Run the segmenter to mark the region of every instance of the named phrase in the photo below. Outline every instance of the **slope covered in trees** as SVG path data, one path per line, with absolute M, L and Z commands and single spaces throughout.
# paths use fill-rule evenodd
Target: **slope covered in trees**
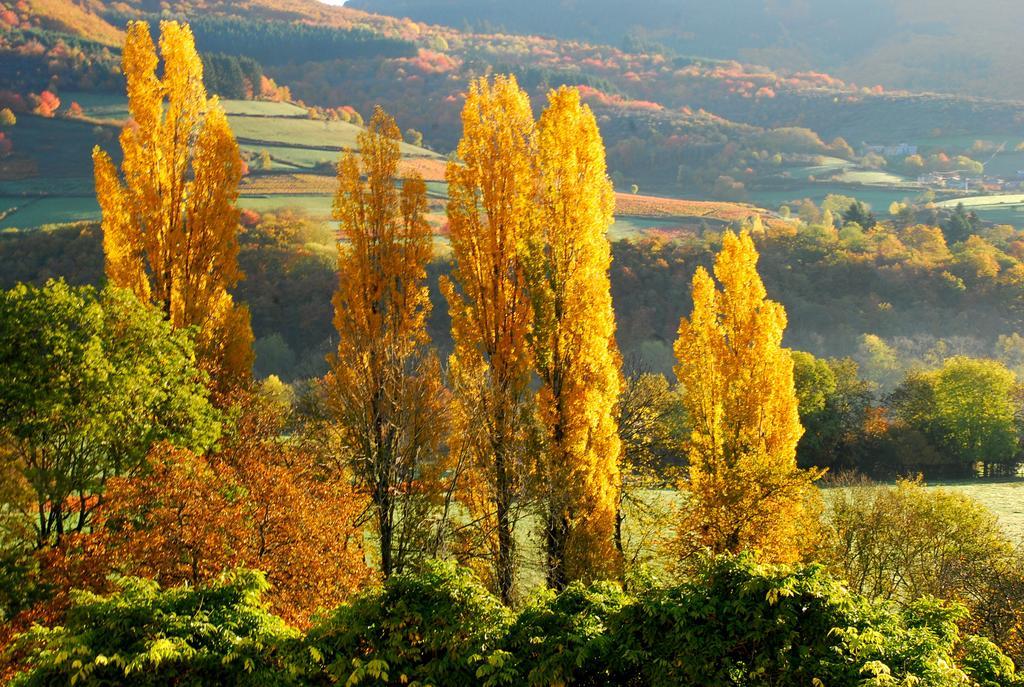
M 637 2 L 602 0 L 580 3 L 553 3 L 534 0 L 511 3 L 500 0 L 351 0 L 350 6 L 386 14 L 485 32 L 503 31 L 556 36 L 610 44 L 640 51 L 657 44 L 679 54 L 748 61 L 782 68 L 825 69 L 861 84 L 1019 99 L 1024 97 L 1024 82 L 1016 69 L 1015 30 L 1024 20 L 1022 6 L 1009 0 L 990 0 L 969 4 L 946 0 L 871 0 L 859 3 L 838 3 L 833 0 L 766 2 L 756 0 L 722 3 L 705 0 L 644 0 Z

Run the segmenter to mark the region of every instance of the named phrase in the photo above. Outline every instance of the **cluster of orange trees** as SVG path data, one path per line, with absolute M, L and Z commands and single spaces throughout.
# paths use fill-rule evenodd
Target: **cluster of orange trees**
M 463 137 L 447 170 L 452 275 L 441 283 L 452 319 L 453 354 L 443 362 L 432 347 L 425 323 L 431 307 L 425 276 L 434 247 L 423 179 L 398 177 L 400 129 L 380 108 L 339 166 L 334 215 L 341 227 L 334 323 L 340 339 L 327 376 L 316 385 L 315 448 L 280 419 L 262 421 L 257 401 L 231 405 L 251 385 L 252 339 L 247 310 L 234 302 L 229 290 L 242 278 L 237 261 L 239 151 L 217 99 L 207 99 L 189 27 L 165 21 L 157 49 L 144 22 L 129 25 L 123 59 L 132 119 L 121 135 L 122 168 L 97 149 L 95 157 L 108 281 L 158 308 L 171 326 L 195 332 L 197 358 L 217 403 L 242 415 L 234 438 L 203 457 L 161 446 L 153 450 L 145 481 L 113 482 L 108 513 L 98 519 L 111 539 L 137 538 L 148 575 L 166 580 L 203 578 L 201 561 L 219 546 L 254 547 L 244 562 L 284 571 L 317 565 L 327 550 L 335 566 L 359 546 L 351 534 L 370 522 L 380 573 L 387 578 L 424 557 L 453 557 L 475 568 L 505 602 L 513 601 L 520 558 L 516 537 L 524 522 L 534 523 L 542 544 L 546 582 L 560 590 L 572 581 L 614 578 L 622 574 L 622 482 L 624 470 L 619 407 L 623 386 L 609 282 L 611 254 L 606 232 L 612 221 L 614 197 L 596 120 L 575 89 L 553 90 L 539 119 L 514 78 L 500 76 L 471 83 L 462 116 Z M 781 306 L 767 299 L 750 236 L 728 234 L 711 275 L 701 268 L 693 279 L 694 313 L 681 322 L 675 350 L 690 430 L 685 505 L 675 523 L 677 553 L 754 551 L 766 561 L 795 561 L 814 544 L 814 473 L 797 469 L 796 447 L 801 435 L 790 353 L 780 346 L 787 319 Z M 189 542 L 152 533 L 188 520 L 192 495 L 228 482 L 242 488 L 252 503 L 207 506 L 207 516 L 266 524 L 252 541 L 243 532 L 206 541 L 202 522 Z M 338 543 L 329 546 L 322 522 L 296 520 L 293 509 L 315 510 L 317 502 L 332 504 Z M 312 577 L 302 584 L 282 584 L 302 604 L 330 582 Z M 369 578 L 361 561 L 350 561 L 353 587 Z

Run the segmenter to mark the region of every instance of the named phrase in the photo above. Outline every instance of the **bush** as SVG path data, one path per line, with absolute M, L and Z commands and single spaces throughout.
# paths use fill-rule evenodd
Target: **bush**
M 840 485 L 826 491 L 825 527 L 828 533 L 817 555 L 838 578 L 846 580 L 852 593 L 903 603 L 929 595 L 965 605 L 972 615 L 964 627 L 994 639 L 1017 661 L 1024 656 L 1018 630 L 1024 622 L 1024 576 L 1021 572 L 1021 553 L 1006 535 L 993 514 L 980 503 L 958 492 L 926 487 L 919 481 L 900 481 L 895 487 L 858 483 Z
M 261 573 L 236 572 L 211 585 L 160 590 L 154 582 L 133 578 L 122 579 L 120 593 L 105 597 L 80 592 L 64 626 L 51 629 L 37 627 L 21 637 L 17 645 L 28 652 L 27 663 L 34 667 L 15 678 L 11 686 L 26 687 L 73 684 L 82 687 L 117 685 L 128 687 L 145 687 L 161 685 L 213 685 L 265 687 L 292 684 L 289 671 L 280 659 L 279 648 L 297 637 L 297 633 L 265 610 L 260 598 L 268 586 Z
M 216 586 L 158 591 L 154 584 L 131 579 L 121 594 L 105 598 L 82 594 L 65 628 L 33 630 L 19 641 L 36 667 L 14 680 L 17 687 L 76 684 L 93 685 L 346 685 L 593 687 L 775 687 L 782 685 L 842 687 L 916 686 L 921 687 L 1024 687 L 1011 661 L 989 640 L 959 634 L 967 610 L 928 598 L 905 605 L 871 601 L 850 592 L 820 566 L 794 567 L 757 565 L 750 556 L 707 560 L 689 581 L 671 588 L 642 591 L 632 599 L 613 583 L 574 584 L 559 595 L 542 593 L 515 618 L 465 570 L 434 562 L 421 574 L 402 574 L 321 619 L 302 641 L 258 601 L 267 584 L 259 574 L 239 573 Z
M 420 574 L 403 574 L 392 577 L 380 588 L 357 598 L 325 618 L 308 633 L 307 646 L 314 663 L 310 670 L 311 684 L 435 685 L 475 685 L 477 672 L 506 630 L 510 619 L 508 611 L 467 570 L 433 562 Z
M 905 608 L 873 603 L 850 593 L 819 566 L 796 568 L 757 565 L 748 557 L 713 561 L 691 582 L 643 597 L 635 605 L 627 606 L 617 620 L 612 642 L 625 665 L 635 671 L 635 684 L 670 686 L 869 685 L 919 684 L 937 687 L 970 684 L 967 674 L 955 665 L 954 654 L 958 640 L 957 622 L 966 614 L 960 607 L 945 607 L 935 601 L 922 601 Z M 978 665 L 965 666 L 965 670 L 982 673 L 1003 656 L 996 650 L 991 656 L 978 655 Z
M 614 646 L 608 632 L 608 623 L 633 601 L 615 583 L 599 582 L 588 587 L 576 582 L 557 596 L 552 592 L 545 592 L 522 610 L 510 629 L 502 646 L 506 656 L 501 681 L 497 677 L 497 671 L 485 671 L 495 683 L 538 686 L 569 684 L 594 687 L 618 683 L 613 667 Z

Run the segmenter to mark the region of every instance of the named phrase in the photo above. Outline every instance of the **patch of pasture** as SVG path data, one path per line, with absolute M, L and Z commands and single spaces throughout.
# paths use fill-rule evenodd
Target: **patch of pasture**
M 1002 194 L 998 195 L 974 196 L 948 200 L 936 204 L 940 207 L 953 208 L 962 203 L 966 208 L 975 209 L 987 208 L 995 206 L 1005 206 L 1020 205 L 1024 204 L 1024 194 Z
M 301 148 L 315 141 L 314 150 L 330 150 L 334 152 L 333 158 L 337 159 L 337 153 L 345 149 L 357 149 L 357 136 L 365 130 L 348 122 L 282 117 L 236 117 L 229 120 L 236 137 L 242 142 L 255 145 L 268 145 L 289 146 Z M 442 157 L 436 153 L 405 143 L 401 143 L 401 153 L 406 156 Z
M 888 172 L 869 170 L 848 170 L 837 176 L 836 181 L 843 183 L 850 183 L 881 186 L 902 186 L 908 183 L 906 179 L 897 175 Z
M 1004 530 L 1013 538 L 1024 543 L 1024 481 L 980 481 L 927 485 L 931 488 L 941 488 L 961 493 L 980 502 L 995 514 Z
M 100 208 L 94 197 L 79 197 L 17 198 L 0 198 L 0 207 L 5 208 L 8 212 L 0 222 L 0 229 L 21 228 L 33 228 L 49 224 L 66 223 L 85 220 L 95 221 L 100 219 Z
M 237 115 L 259 117 L 302 118 L 308 118 L 308 110 L 288 102 L 259 101 L 245 100 L 222 100 L 221 104 L 228 115 Z
M 314 217 L 329 218 L 332 212 L 333 197 L 329 195 L 290 195 L 286 196 L 272 195 L 261 195 L 259 196 L 240 196 L 238 203 L 240 207 L 263 213 L 292 208 L 301 210 Z

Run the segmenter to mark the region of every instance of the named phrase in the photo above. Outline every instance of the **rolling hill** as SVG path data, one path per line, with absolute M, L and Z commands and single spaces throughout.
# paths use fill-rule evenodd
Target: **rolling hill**
M 4 136 L 13 149 L 0 164 L 0 196 L 13 200 L 59 178 L 65 196 L 89 196 L 88 149 L 97 140 L 111 147 L 111 121 L 124 116 L 117 50 L 109 44 L 127 20 L 173 18 L 190 21 L 207 67 L 208 89 L 229 98 L 269 99 L 280 102 L 237 103 L 232 123 L 247 155 L 269 155 L 274 171 L 255 178 L 249 195 L 265 208 L 281 195 L 323 210 L 323 180 L 341 149 L 352 143 L 359 121 L 379 103 L 395 116 L 409 141 L 422 141 L 429 150 L 408 155 L 431 179 L 440 180 L 439 155 L 453 150 L 461 132 L 459 113 L 466 85 L 473 79 L 494 72 L 515 74 L 540 110 L 551 87 L 576 85 L 597 116 L 608 151 L 610 168 L 619 191 L 638 185 L 644 194 L 701 201 L 751 202 L 773 208 L 833 193 L 869 193 L 880 207 L 915 195 L 913 176 L 903 177 L 903 157 L 864 163 L 865 144 L 909 142 L 926 154 L 952 160 L 971 155 L 976 142 L 1008 151 L 997 161 L 1008 170 L 1019 169 L 1015 150 L 1022 138 L 1021 105 L 1016 102 L 865 88 L 818 70 L 772 69 L 738 61 L 683 56 L 657 45 L 616 47 L 582 40 L 502 33 L 482 25 L 466 30 L 322 4 L 314 0 L 179 0 L 175 2 L 70 0 L 0 2 L 0 106 L 15 109 L 21 121 Z M 562 2 L 549 9 L 548 17 L 578 17 L 583 4 Z M 668 5 L 652 2 L 637 9 L 634 22 L 647 21 Z M 3 222 L 7 227 L 29 216 L 19 202 Z M 671 216 L 708 221 L 700 212 Z M 717 9 L 692 15 L 709 22 Z M 641 229 L 662 218 L 642 216 Z M 621 6 L 608 4 L 609 17 L 615 17 Z M 461 7 L 449 1 L 434 9 Z M 588 35 L 602 38 L 597 24 Z
M 826 70 L 857 83 L 907 89 L 949 92 L 1001 98 L 1024 99 L 1024 77 L 1019 68 L 1018 30 L 1024 23 L 1024 4 L 1013 0 L 981 0 L 971 3 L 948 0 L 792 0 L 640 0 L 633 2 L 606 0 L 543 2 L 536 0 L 351 0 L 349 6 L 461 28 L 538 34 L 641 47 L 655 41 L 680 54 L 742 60 L 779 68 Z

